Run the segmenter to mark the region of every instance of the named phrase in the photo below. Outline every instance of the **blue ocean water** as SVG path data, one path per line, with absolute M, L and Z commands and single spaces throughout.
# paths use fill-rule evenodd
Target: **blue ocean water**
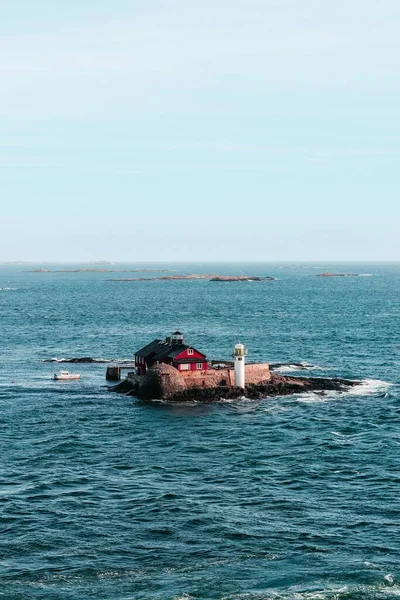
M 0 596 L 6 600 L 198 600 L 307 600 L 388 599 L 400 597 L 400 484 L 399 265 L 256 264 L 251 265 L 150 265 L 155 269 L 168 268 L 175 272 L 208 272 L 228 274 L 271 275 L 278 279 L 271 282 L 214 283 L 200 280 L 112 282 L 110 273 L 30 273 L 31 265 L 0 265 L 0 428 L 1 450 L 0 481 Z M 253 401 L 241 400 L 211 405 L 148 403 L 106 391 L 105 364 L 65 366 L 82 374 L 80 382 L 53 382 L 50 377 L 61 366 L 41 362 L 52 357 L 132 358 L 135 350 L 154 338 L 166 335 L 178 327 L 189 341 L 212 358 L 228 358 L 237 339 L 247 344 L 251 360 L 309 364 L 309 375 L 340 376 L 362 380 L 363 384 L 345 394 L 311 394 Z M 353 278 L 320 278 L 315 275 L 326 270 L 367 275 Z M 111 269 L 150 268 L 138 265 L 104 265 Z M 288 365 L 282 372 L 301 375 Z

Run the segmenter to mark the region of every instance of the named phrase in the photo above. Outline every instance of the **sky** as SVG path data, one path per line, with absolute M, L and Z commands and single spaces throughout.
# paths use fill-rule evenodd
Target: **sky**
M 0 260 L 42 261 L 279 260 L 400 261 L 400 170 L 400 2 L 394 0 L 152 0 L 22 0 L 0 3 Z

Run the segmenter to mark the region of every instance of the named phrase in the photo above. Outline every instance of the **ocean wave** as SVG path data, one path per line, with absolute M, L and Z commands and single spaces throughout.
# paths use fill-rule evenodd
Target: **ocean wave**
M 365 379 L 353 387 L 339 391 L 319 391 L 302 394 L 298 397 L 298 401 L 308 403 L 324 402 L 330 399 L 346 396 L 378 396 L 387 395 L 392 384 L 381 380 L 369 379 Z
M 344 393 L 349 395 L 366 396 L 381 394 L 387 394 L 392 384 L 388 382 L 382 380 L 374 379 L 365 379 L 355 386 Z
M 0 287 L 0 291 L 15 291 L 19 288 L 11 287 Z
M 305 370 L 308 371 L 319 370 L 323 370 L 323 368 L 317 365 L 305 362 L 301 362 L 299 363 L 278 363 L 270 365 L 271 370 L 282 373 L 293 372 Z
M 385 576 L 386 583 L 380 583 L 376 585 L 343 586 L 317 590 L 297 590 L 296 588 L 287 590 L 272 590 L 266 593 L 241 593 L 225 596 L 220 600 L 358 600 L 362 598 L 366 600 L 388 600 L 392 598 L 400 597 L 400 586 L 396 585 L 390 585 L 391 581 Z

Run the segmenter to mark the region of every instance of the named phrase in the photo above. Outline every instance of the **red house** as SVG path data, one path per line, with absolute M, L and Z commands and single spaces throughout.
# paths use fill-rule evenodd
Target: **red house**
M 153 365 L 163 363 L 172 365 L 180 371 L 208 370 L 208 363 L 205 355 L 194 348 L 184 343 L 183 335 L 178 330 L 164 341 L 157 339 L 147 345 L 135 353 L 135 367 L 139 375 L 144 375 L 149 367 Z

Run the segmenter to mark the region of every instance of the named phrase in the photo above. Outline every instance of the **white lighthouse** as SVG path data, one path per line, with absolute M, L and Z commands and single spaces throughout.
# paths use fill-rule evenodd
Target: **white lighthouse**
M 245 348 L 244 344 L 239 343 L 234 345 L 234 364 L 235 382 L 235 386 L 245 389 L 245 357 L 248 353 L 246 348 Z

